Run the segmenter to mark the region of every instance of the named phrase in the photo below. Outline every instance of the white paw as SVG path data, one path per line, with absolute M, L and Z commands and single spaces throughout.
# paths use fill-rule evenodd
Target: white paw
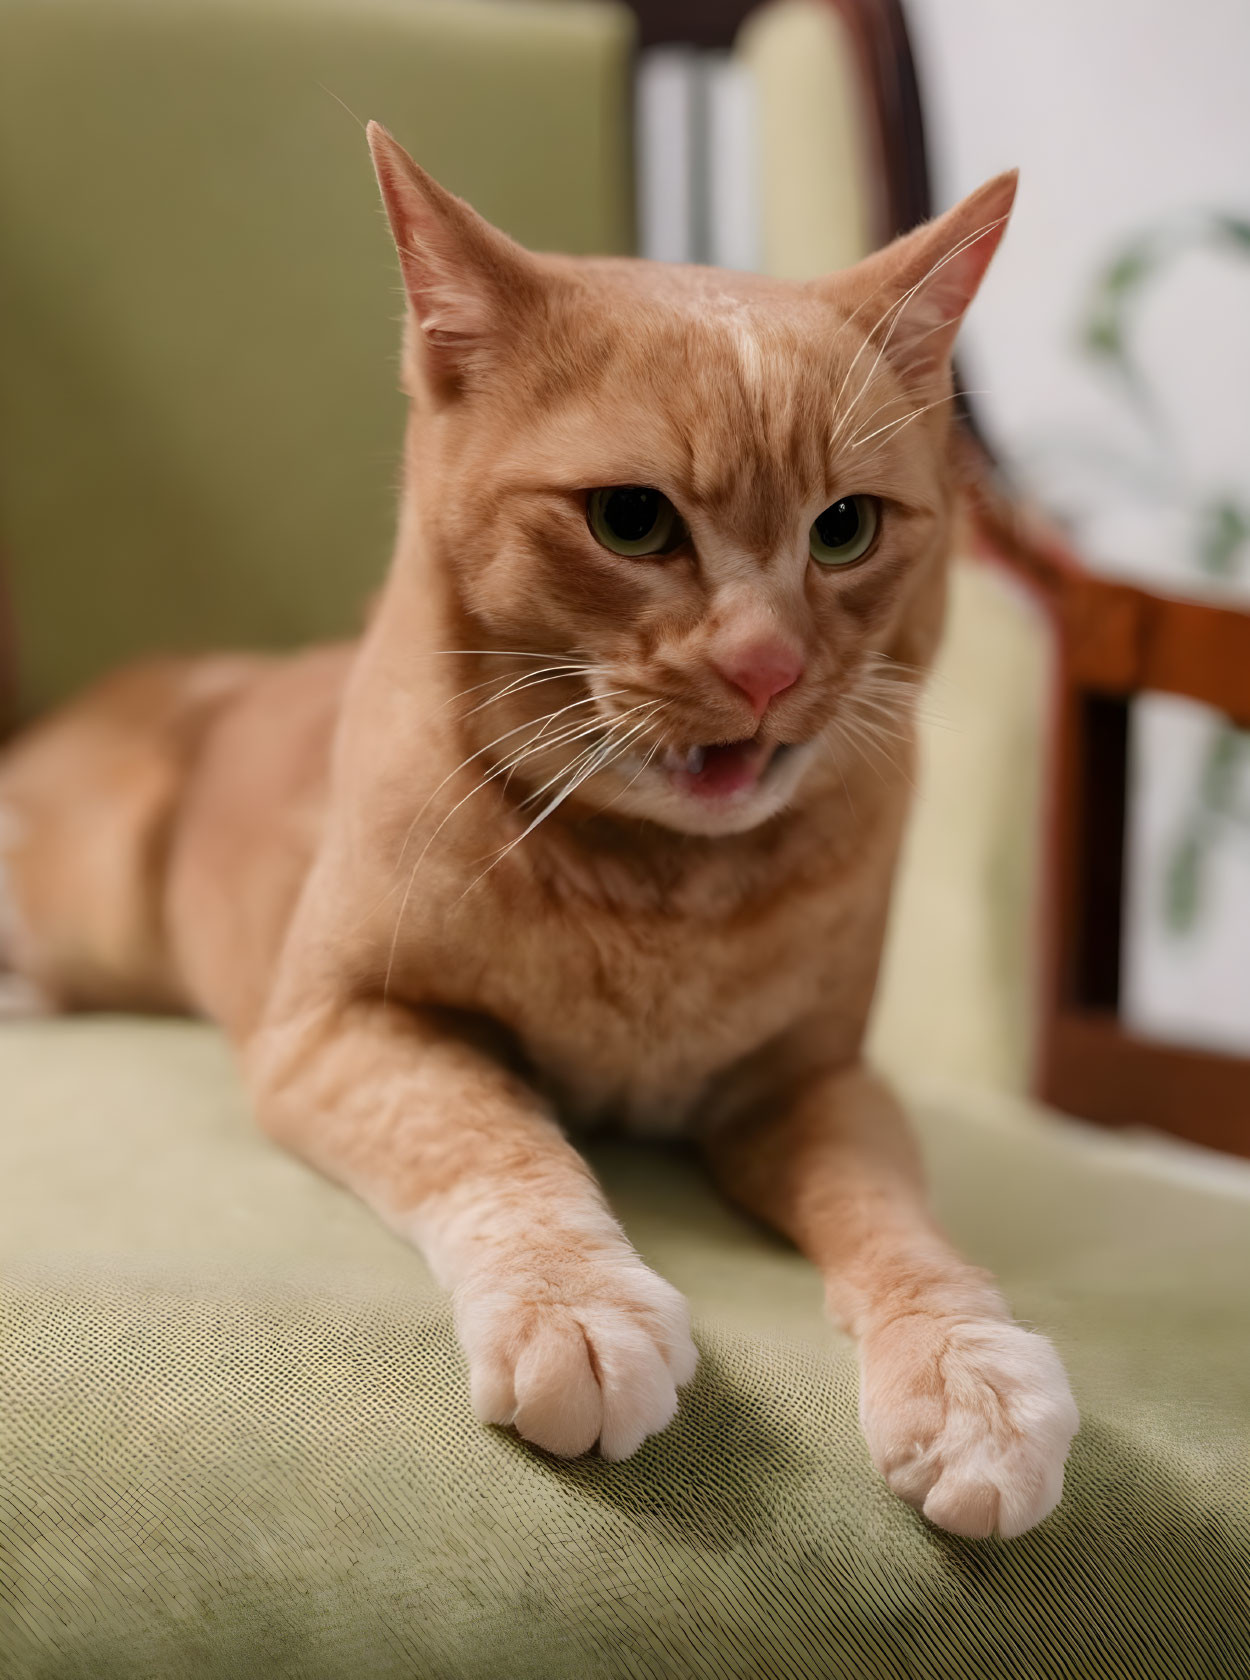
M 1064 1466 L 1079 1420 L 1063 1366 L 1047 1339 L 1001 1320 L 946 1318 L 914 1312 L 867 1334 L 861 1346 L 860 1419 L 873 1459 L 891 1488 L 938 1526 L 965 1537 L 1016 1536 L 1044 1520 L 1062 1495 Z
M 665 1428 L 677 1410 L 677 1389 L 691 1380 L 697 1361 L 684 1297 L 633 1255 L 544 1262 L 538 1255 L 507 1273 L 475 1278 L 456 1292 L 456 1325 L 470 1363 L 472 1406 L 482 1422 L 515 1426 L 521 1436 L 555 1455 L 573 1458 L 598 1442 L 603 1458 L 620 1461 L 633 1453 L 646 1437 Z

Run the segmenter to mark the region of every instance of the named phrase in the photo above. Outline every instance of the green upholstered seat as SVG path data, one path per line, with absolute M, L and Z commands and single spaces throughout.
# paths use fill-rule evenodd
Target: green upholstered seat
M 472 1421 L 448 1310 L 416 1258 L 353 1201 L 268 1145 L 253 1128 L 222 1042 L 202 1025 L 101 1019 L 0 1026 L 0 1680 L 523 1680 L 876 1677 L 1232 1677 L 1250 1673 L 1250 1323 L 1250 1196 L 1192 1164 L 1082 1132 L 1004 1093 L 1027 1064 L 1027 847 L 1043 650 L 1011 605 L 964 572 L 939 706 L 959 727 L 930 741 L 934 785 L 911 844 L 876 1048 L 914 1083 L 918 1064 L 953 1080 L 912 1090 L 943 1217 L 974 1258 L 999 1271 L 1018 1311 L 1059 1341 L 1083 1411 L 1065 1502 L 1041 1530 L 1008 1545 L 962 1543 L 931 1529 L 884 1490 L 858 1437 L 851 1347 L 823 1322 L 817 1278 L 798 1257 L 720 1205 L 687 1156 L 621 1148 L 591 1152 L 643 1253 L 691 1296 L 704 1362 L 675 1425 L 626 1464 L 558 1463 Z M 0 0 L 0 527 L 15 588 L 23 705 L 40 706 L 121 657 L 159 645 L 295 642 L 349 626 L 385 561 L 401 409 L 392 389 L 399 296 L 357 126 L 332 96 L 387 123 L 439 177 L 533 245 L 606 251 L 628 247 L 628 20 L 613 6 L 441 0 Z M 794 101 L 855 85 L 830 11 L 788 0 L 752 26 L 766 172 L 783 183 L 764 225 L 769 265 L 794 274 L 853 255 L 865 223 L 850 124 Z
M 801 1259 L 719 1204 L 689 1157 L 621 1146 L 592 1150 L 616 1206 L 646 1257 L 689 1293 L 704 1361 L 675 1424 L 624 1465 L 555 1461 L 473 1421 L 448 1310 L 415 1257 L 350 1198 L 277 1151 L 251 1126 L 224 1044 L 203 1025 L 84 1020 L 5 1028 L 1 1177 L 0 1670 L 8 1680 L 364 1680 L 581 1680 L 585 1677 L 889 1677 L 1220 1678 L 1250 1673 L 1250 1322 L 1250 1188 L 1209 1188 L 1198 1175 L 989 1094 L 914 1092 L 941 1214 L 971 1255 L 998 1270 L 1022 1317 L 1052 1332 L 1068 1360 L 1083 1415 L 1062 1507 L 1040 1530 L 1008 1544 L 961 1542 L 931 1528 L 884 1489 L 857 1434 L 854 1353 L 823 1321 L 818 1281 Z

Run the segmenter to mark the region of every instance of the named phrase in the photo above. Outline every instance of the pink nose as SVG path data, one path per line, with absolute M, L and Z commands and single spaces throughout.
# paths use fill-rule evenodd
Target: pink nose
M 720 674 L 747 697 L 757 718 L 761 717 L 774 697 L 792 687 L 802 675 L 803 665 L 800 655 L 780 640 L 771 638 L 749 643 L 714 661 Z

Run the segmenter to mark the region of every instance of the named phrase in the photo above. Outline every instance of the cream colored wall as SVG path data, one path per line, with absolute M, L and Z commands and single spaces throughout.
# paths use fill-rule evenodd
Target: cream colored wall
M 1024 1090 L 1032 1051 L 1039 957 L 1036 899 L 1043 813 L 1041 772 L 1047 717 L 1049 640 L 1037 608 L 997 567 L 965 558 L 955 565 L 946 639 L 922 707 L 921 764 L 910 828 L 897 887 L 870 1043 L 873 1058 L 900 1075 L 947 1078 Z
M 856 262 L 869 248 L 870 217 L 864 187 L 867 174 L 858 119 L 855 64 L 842 25 L 832 7 L 809 0 L 778 0 L 747 19 L 734 50 L 751 72 L 756 88 L 755 114 L 760 196 L 759 215 L 764 271 L 779 277 L 802 279 Z

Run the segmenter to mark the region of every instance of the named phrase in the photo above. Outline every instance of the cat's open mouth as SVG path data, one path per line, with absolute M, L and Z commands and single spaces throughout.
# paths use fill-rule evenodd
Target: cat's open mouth
M 754 737 L 745 740 L 697 746 L 682 753 L 669 749 L 661 762 L 673 786 L 682 792 L 707 801 L 722 800 L 752 792 L 790 748 L 784 745 Z

